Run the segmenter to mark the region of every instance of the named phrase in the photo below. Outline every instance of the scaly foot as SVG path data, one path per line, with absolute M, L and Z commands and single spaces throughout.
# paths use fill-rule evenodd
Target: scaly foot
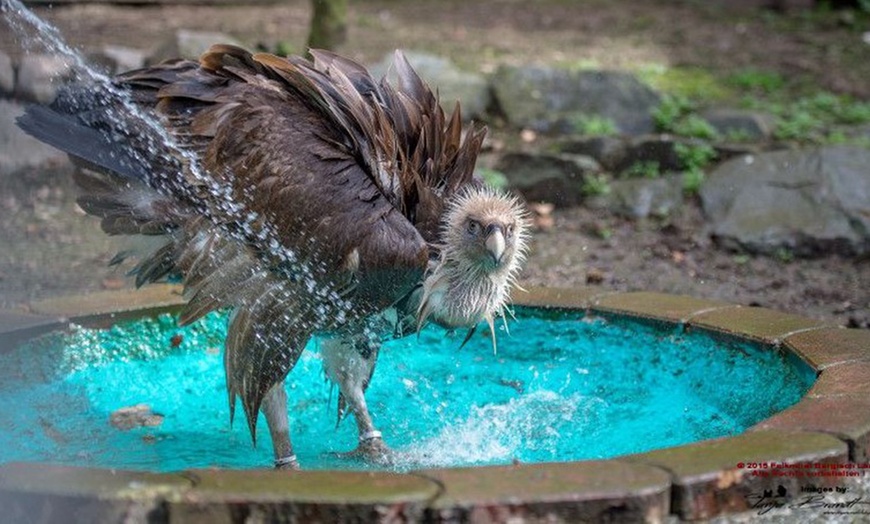
M 355 450 L 348 452 L 338 452 L 333 455 L 341 458 L 361 459 L 371 463 L 382 465 L 386 465 L 391 463 L 391 451 L 384 442 L 379 432 L 372 432 L 371 434 L 365 435 L 360 439 L 359 444 Z

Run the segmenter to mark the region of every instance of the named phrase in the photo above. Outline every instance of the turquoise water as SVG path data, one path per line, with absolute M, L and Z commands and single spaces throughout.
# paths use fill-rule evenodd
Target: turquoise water
M 385 344 L 367 398 L 377 427 L 396 454 L 392 469 L 606 458 L 739 433 L 758 421 L 797 402 L 814 380 L 808 367 L 776 351 L 744 343 L 724 343 L 700 334 L 662 331 L 638 324 L 585 319 L 577 313 L 519 309 L 510 334 L 499 333 L 499 354 L 493 354 L 485 328 L 460 350 L 463 333 L 448 337 L 438 328 L 425 329 L 420 335 Z M 243 420 L 230 427 L 220 349 L 227 317 L 214 314 L 191 326 L 179 329 L 171 316 L 120 325 L 105 331 L 81 329 L 0 354 L 0 462 L 24 460 L 79 465 L 167 471 L 198 467 L 252 468 L 271 465 L 271 444 L 264 419 L 260 419 L 257 448 L 253 448 Z M 312 343 L 288 378 L 292 437 L 302 467 L 358 469 L 367 465 L 328 454 L 352 449 L 356 443 L 355 424 L 347 419 L 336 428 L 336 395 L 324 378 L 316 343 Z M 108 423 L 112 411 L 143 403 L 165 418 L 160 426 L 121 431 Z

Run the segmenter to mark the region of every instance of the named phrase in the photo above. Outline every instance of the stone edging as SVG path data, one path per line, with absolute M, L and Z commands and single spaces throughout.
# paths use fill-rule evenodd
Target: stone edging
M 799 492 L 798 478 L 755 476 L 737 464 L 770 461 L 792 464 L 867 463 L 870 459 L 870 331 L 845 329 L 764 308 L 744 307 L 717 301 L 646 292 L 618 293 L 588 288 L 569 289 L 538 288 L 514 293 L 516 304 L 580 310 L 596 316 L 621 316 L 729 338 L 748 339 L 798 356 L 819 374 L 815 385 L 798 404 L 760 423 L 737 437 L 715 439 L 603 461 L 427 470 L 407 474 L 309 471 L 296 472 L 216 470 L 197 470 L 165 474 L 31 464 L 0 465 L 0 522 L 17 522 L 39 514 L 48 522 L 139 520 L 185 522 L 225 522 L 241 520 L 419 521 L 503 521 L 513 517 L 575 521 L 661 521 L 672 515 L 689 521 L 750 509 L 747 495 L 784 486 L 791 492 Z M 157 285 L 138 291 L 109 292 L 33 303 L 30 315 L 0 311 L 0 349 L 61 327 L 70 322 L 101 327 L 121 319 L 175 310 L 183 305 L 179 286 Z M 834 485 L 842 479 L 827 477 L 812 480 L 815 486 Z

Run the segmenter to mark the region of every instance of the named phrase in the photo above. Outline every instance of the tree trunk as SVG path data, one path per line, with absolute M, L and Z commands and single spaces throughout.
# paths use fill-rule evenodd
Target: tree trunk
M 347 38 L 347 10 L 348 0 L 312 0 L 313 13 L 310 32 L 307 44 L 309 48 L 334 50 L 345 42 Z

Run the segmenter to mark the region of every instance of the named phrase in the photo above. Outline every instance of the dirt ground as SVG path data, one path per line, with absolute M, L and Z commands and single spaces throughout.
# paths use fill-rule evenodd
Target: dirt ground
M 636 68 L 649 64 L 695 66 L 719 72 L 751 68 L 776 71 L 839 92 L 870 98 L 868 46 L 861 41 L 861 27 L 840 12 L 809 16 L 804 10 L 782 15 L 759 10 L 755 2 L 702 2 L 684 1 L 614 2 L 595 0 L 585 2 L 493 0 L 476 2 L 392 1 L 351 2 L 350 40 L 341 51 L 370 63 L 396 48 L 427 50 L 449 56 L 462 66 L 488 72 L 501 63 L 537 62 Z M 832 256 L 809 260 L 753 256 L 721 250 L 709 241 L 698 205 L 692 201 L 668 220 L 630 221 L 588 208 L 556 209 L 554 228 L 536 233 L 524 281 L 555 286 L 593 285 L 616 290 L 654 290 L 764 306 L 856 327 L 870 327 L 870 260 Z M 106 264 L 123 243 L 100 233 L 97 220 L 83 215 L 74 204 L 75 191 L 63 164 L 53 168 L 0 178 L 0 308 L 19 307 L 34 298 L 129 286 L 124 267 L 107 269 Z M 281 40 L 302 51 L 309 17 L 307 0 L 268 6 L 117 6 L 97 4 L 37 9 L 38 14 L 58 25 L 71 43 L 84 50 L 109 43 L 149 49 L 175 28 L 221 30 L 251 45 L 261 44 L 272 49 Z M 0 32 L 0 48 L 14 55 L 19 47 L 5 30 Z M 494 128 L 496 138 L 519 131 Z

